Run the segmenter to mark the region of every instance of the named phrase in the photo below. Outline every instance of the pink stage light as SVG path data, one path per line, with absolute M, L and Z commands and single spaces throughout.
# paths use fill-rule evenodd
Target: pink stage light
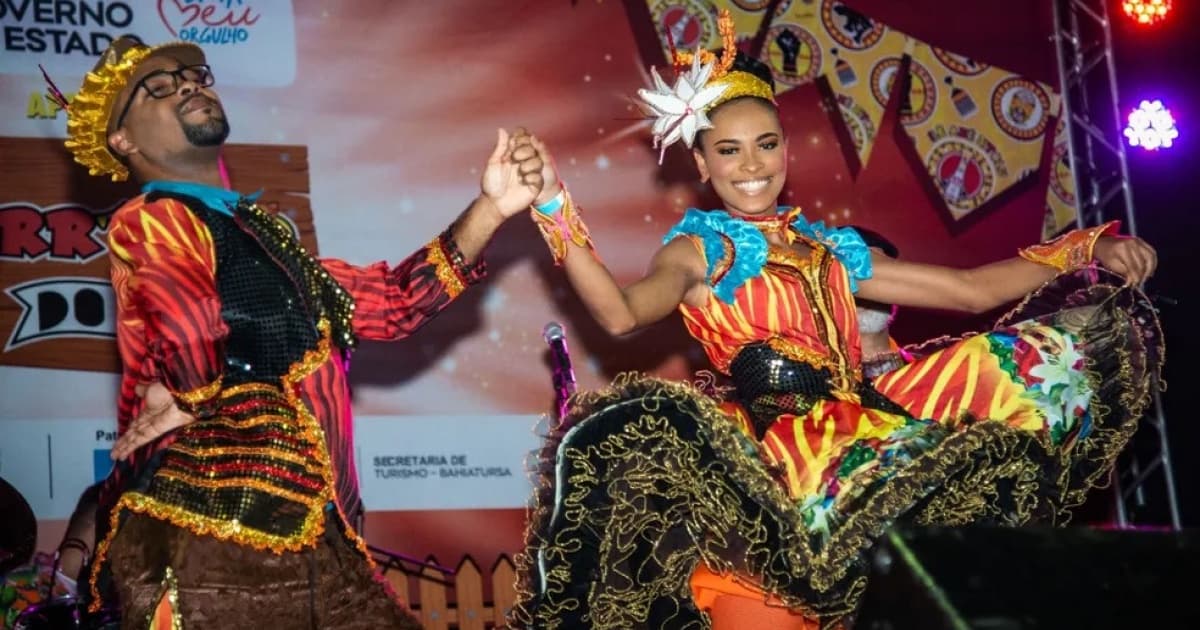
M 1124 133 L 1131 146 L 1140 147 L 1147 150 L 1157 150 L 1161 148 L 1170 148 L 1179 134 L 1170 111 L 1158 100 L 1151 101 L 1143 100 L 1137 109 L 1133 110 L 1128 117 L 1128 123 Z

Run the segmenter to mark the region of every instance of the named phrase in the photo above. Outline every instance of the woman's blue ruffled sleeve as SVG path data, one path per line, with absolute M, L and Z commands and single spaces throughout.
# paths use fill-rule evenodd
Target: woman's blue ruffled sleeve
M 795 230 L 825 245 L 838 259 L 848 272 L 850 287 L 853 293 L 858 291 L 858 281 L 872 278 L 872 265 L 871 252 L 859 233 L 852 228 L 846 227 L 825 227 L 822 220 L 811 224 L 802 216 L 798 216 L 792 225 Z
M 707 264 L 706 275 L 715 295 L 726 303 L 733 303 L 735 290 L 749 279 L 759 274 L 767 260 L 767 241 L 759 230 L 743 221 L 736 220 L 726 212 L 715 210 L 707 212 L 689 208 L 684 216 L 666 235 L 663 240 L 664 244 L 681 235 L 699 236 L 702 241 Z M 724 274 L 713 283 L 714 276 L 726 256 L 726 239 L 733 245 L 732 257 Z

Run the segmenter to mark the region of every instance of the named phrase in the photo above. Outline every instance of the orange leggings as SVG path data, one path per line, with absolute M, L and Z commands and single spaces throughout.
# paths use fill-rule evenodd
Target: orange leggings
M 750 579 L 738 580 L 731 576 L 721 576 L 713 573 L 701 562 L 694 571 L 690 581 L 693 598 L 698 608 L 708 613 L 712 622 L 712 630 L 756 630 L 764 628 L 783 630 L 814 630 L 819 627 L 818 622 L 788 609 L 779 597 L 771 596 L 752 584 Z

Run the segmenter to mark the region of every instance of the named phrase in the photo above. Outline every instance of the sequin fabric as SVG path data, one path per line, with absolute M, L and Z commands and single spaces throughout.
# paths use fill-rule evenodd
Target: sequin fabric
M 249 553 L 250 548 L 273 554 L 311 550 L 319 541 L 326 520 L 333 520 L 367 566 L 371 564 L 365 543 L 349 526 L 347 516 L 359 503 L 354 468 L 346 358 L 356 339 L 397 340 L 410 335 L 447 307 L 458 293 L 486 275 L 482 260 L 466 261 L 448 230 L 394 266 L 382 262 L 360 267 L 337 259 L 316 259 L 298 243 L 288 224 L 245 200 L 216 209 L 177 191 L 154 191 L 126 202 L 114 215 L 108 233 L 118 310 L 117 330 L 123 370 L 117 430 L 127 431 L 144 406 L 136 385 L 160 381 L 197 421 L 138 451 L 129 462 L 122 462 L 105 483 L 102 529 L 92 574 L 93 601 L 99 603 L 114 591 L 106 555 L 125 518 L 138 515 L 169 523 L 205 540 L 213 539 Z
M 325 317 L 343 317 L 342 340 L 351 344 L 352 299 L 284 229 L 282 223 L 251 204 L 241 203 L 231 216 L 214 210 L 196 200 L 172 195 L 185 203 L 207 228 L 215 258 L 215 285 L 221 299 L 220 317 L 226 329 L 222 345 L 224 364 L 219 393 L 205 403 L 199 420 L 181 429 L 162 455 L 144 491 L 124 494 L 119 503 L 124 509 L 149 513 L 199 531 L 259 548 L 294 549 L 311 544 L 319 530 L 323 505 L 332 499 L 332 475 L 322 431 L 294 386 L 328 360 L 336 326 Z M 152 204 L 157 194 L 146 196 Z
M 453 302 L 455 295 L 487 274 L 482 257 L 468 263 L 448 230 L 394 266 L 383 261 L 360 267 L 334 258 L 315 259 L 298 244 L 286 224 L 234 195 L 191 196 L 180 191 L 156 189 L 131 200 L 115 213 L 109 230 L 113 285 L 118 304 L 117 335 L 123 370 L 117 431 L 124 432 L 143 407 L 136 385 L 160 381 L 172 392 L 181 408 L 203 420 L 221 415 L 221 391 L 257 381 L 279 387 L 280 376 L 297 368 L 311 375 L 294 382 L 297 412 L 313 415 L 333 457 L 338 500 L 347 514 L 358 513 L 357 479 L 352 462 L 353 445 L 345 359 L 354 337 L 395 341 L 413 333 Z M 140 451 L 106 480 L 103 505 L 110 509 L 127 487 L 145 488 L 162 459 L 153 457 L 175 437 L 171 436 Z M 314 366 L 306 363 L 307 352 L 324 344 L 316 326 L 323 321 L 329 325 L 329 360 Z
M 216 281 L 222 303 L 221 316 L 230 329 L 225 341 L 224 385 L 229 386 L 254 382 L 277 382 L 306 351 L 317 347 L 316 317 L 324 310 L 312 301 L 321 294 L 301 271 L 299 261 L 281 259 L 278 264 L 264 253 L 264 249 L 249 230 L 275 237 L 274 229 L 265 229 L 262 221 L 252 214 L 248 206 L 240 206 L 234 219 L 195 203 L 188 203 L 209 229 L 216 245 Z M 283 244 L 272 242 L 272 248 L 277 252 L 289 251 Z
M 1084 229 L 1073 230 L 1047 242 L 1020 249 L 1019 255 L 1029 261 L 1049 266 L 1061 271 L 1068 271 L 1085 267 L 1093 261 L 1096 242 L 1103 236 L 1119 236 L 1120 221 L 1111 221 L 1101 225 Z
M 742 349 L 730 364 L 730 374 L 734 382 L 736 399 L 749 412 L 756 435 L 760 439 L 775 421 L 783 414 L 804 415 L 818 402 L 832 398 L 834 375 L 828 368 L 817 368 L 810 364 L 790 359 L 765 343 L 749 345 Z M 874 389 L 869 381 L 860 381 L 855 390 L 865 407 L 907 416 L 907 412 Z
M 239 226 L 248 234 L 252 235 L 261 249 L 265 249 L 268 257 L 286 273 L 299 295 L 306 303 L 313 323 L 322 318 L 331 322 L 331 337 L 334 344 L 341 348 L 352 349 L 357 342 L 353 326 L 355 300 L 320 263 L 297 240 L 286 222 L 268 213 L 260 207 L 243 200 L 235 210 L 234 216 Z
M 145 495 L 160 504 L 179 507 L 183 517 L 214 523 L 236 523 L 235 529 L 249 528 L 266 535 L 262 541 L 280 543 L 290 538 L 301 537 L 312 528 L 311 520 L 318 518 L 327 495 L 326 480 L 318 450 L 321 446 L 312 431 L 305 431 L 297 410 L 278 388 L 260 384 L 251 384 L 224 390 L 221 403 L 222 416 L 185 426 L 169 448 Z

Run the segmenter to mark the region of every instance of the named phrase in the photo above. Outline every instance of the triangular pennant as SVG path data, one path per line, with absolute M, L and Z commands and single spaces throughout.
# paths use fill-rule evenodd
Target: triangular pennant
M 739 45 L 743 45 L 752 40 L 762 26 L 771 0 L 750 1 L 710 0 L 646 0 L 665 58 L 670 59 L 674 51 L 694 51 L 698 49 L 720 51 L 722 43 L 717 26 L 718 12 L 723 9 L 729 10 L 733 19 Z
M 855 176 L 867 163 L 897 76 L 901 76 L 902 58 L 909 38 L 835 0 L 822 0 L 818 5 L 794 2 L 771 22 L 760 57 L 772 67 L 779 93 L 823 78 L 822 87 L 838 114 L 834 118 L 840 135 L 854 146 L 846 155 L 851 173 Z
M 913 47 L 910 63 L 908 111 L 900 122 L 951 220 L 958 222 L 1036 172 L 1040 163 L 1048 128 L 1057 111 L 1058 99 L 1049 86 L 998 68 L 918 42 Z
M 1068 148 L 1068 139 L 1064 119 L 1060 116 L 1056 125 L 1050 167 L 1049 183 L 1047 192 L 1045 220 L 1043 226 L 1043 239 L 1047 240 L 1063 231 L 1076 225 L 1078 216 L 1075 181 Z

